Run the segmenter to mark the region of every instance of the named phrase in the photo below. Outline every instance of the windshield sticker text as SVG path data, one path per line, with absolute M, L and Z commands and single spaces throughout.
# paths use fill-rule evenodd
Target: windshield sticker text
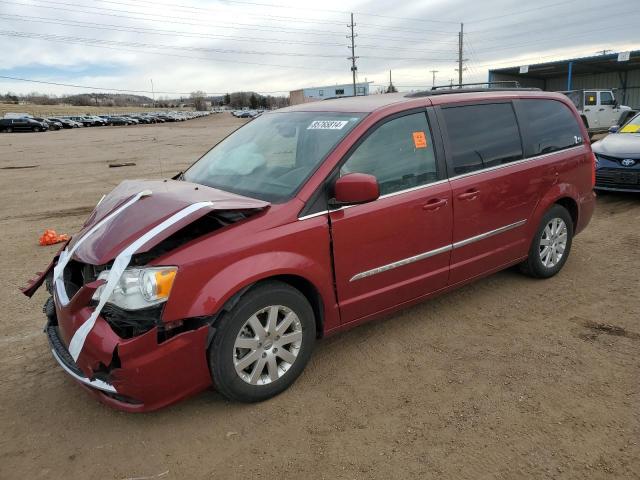
M 346 124 L 347 126 L 348 121 L 326 120 L 320 120 L 314 121 L 307 127 L 307 130 L 338 130 L 342 129 Z

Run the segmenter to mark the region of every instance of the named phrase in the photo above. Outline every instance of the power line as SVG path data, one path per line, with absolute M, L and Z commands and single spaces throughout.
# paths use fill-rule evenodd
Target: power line
M 68 43 L 123 52 L 144 53 L 155 55 L 202 60 L 206 60 L 214 63 L 219 62 L 251 65 L 266 66 L 292 69 L 329 71 L 336 72 L 341 70 L 304 66 L 297 66 L 265 63 L 259 62 L 253 62 L 236 60 L 216 59 L 209 57 L 201 57 L 175 54 L 163 52 L 157 52 L 145 50 L 128 49 L 120 47 L 116 48 L 108 46 L 77 41 L 57 40 L 47 40 L 51 41 L 63 43 Z M 42 40 L 41 38 L 34 38 Z
M 225 10 L 218 10 L 207 8 L 153 1 L 135 0 L 134 4 L 124 2 L 120 2 L 112 0 L 97 0 L 103 3 L 122 5 L 132 7 L 139 7 L 135 3 L 139 3 L 151 5 L 157 8 L 159 6 L 168 7 L 175 10 L 185 10 L 190 11 L 215 13 L 218 12 L 225 12 Z M 301 17 L 297 17 L 265 14 L 254 14 L 244 12 L 243 16 L 266 18 L 272 19 L 276 21 L 294 21 L 302 23 L 321 24 L 342 25 L 343 21 L 333 20 L 312 20 Z
M 156 22 L 195 26 L 211 27 L 211 23 L 199 22 L 187 22 L 172 20 L 166 18 L 159 15 L 149 14 L 141 14 L 137 12 L 132 12 L 141 15 L 147 15 L 147 17 L 134 16 L 81 10 L 56 6 L 27 4 L 19 2 L 13 1 L 11 3 L 15 5 L 34 7 L 59 11 L 66 11 L 74 13 L 82 13 L 113 17 Z M 290 27 L 286 29 L 280 27 L 260 26 L 253 27 L 231 26 L 216 24 L 216 28 L 243 30 L 259 31 L 275 33 L 296 34 L 304 33 L 305 35 L 324 36 L 330 36 L 343 33 L 334 31 L 314 31 L 303 29 L 294 29 Z M 52 4 L 83 7 L 88 8 L 83 5 L 70 3 L 54 2 L 52 0 L 47 2 Z M 131 12 L 113 9 L 102 9 L 104 10 L 127 13 Z M 149 15 L 162 18 L 148 18 Z M 0 3 L 8 3 L 5 1 L 0 1 Z M 97 7 L 87 7 L 90 8 L 99 8 Z M 181 17 L 172 17 L 176 19 Z
M 145 27 L 131 27 L 124 25 L 90 22 L 52 18 L 9 14 L 4 14 L 0 13 L 0 18 L 24 22 L 31 22 L 75 27 L 80 28 L 89 28 L 93 30 L 102 30 L 134 33 L 186 38 L 224 40 L 230 40 L 244 42 L 258 42 L 282 44 L 284 41 L 288 44 L 316 46 L 337 46 L 342 47 L 343 43 L 336 43 L 275 38 L 253 37 L 241 37 L 230 35 L 189 32 L 182 30 L 177 30 L 157 29 Z M 365 44 L 360 44 L 359 48 L 382 50 L 401 50 L 406 51 L 406 47 L 400 47 Z M 411 52 L 434 53 L 447 53 L 451 50 L 446 50 L 420 49 L 412 48 Z
M 189 17 L 179 17 L 173 16 L 170 21 L 165 16 L 134 11 L 127 10 L 111 9 L 100 7 L 88 7 L 81 4 L 49 0 L 46 5 L 27 4 L 12 0 L 12 4 L 21 6 L 25 6 L 77 13 L 83 13 L 127 19 L 132 20 L 141 20 L 162 23 L 167 23 L 183 25 L 211 27 L 211 24 L 207 22 L 189 22 L 173 20 L 173 18 L 191 20 L 193 20 Z M 226 22 L 230 24 L 240 25 L 241 26 L 230 26 L 220 24 L 225 22 L 216 21 L 216 27 L 225 29 L 246 30 L 275 33 L 294 34 L 304 33 L 305 35 L 324 36 L 340 35 L 341 32 L 322 30 L 312 30 L 301 28 L 274 26 L 255 24 L 245 24 L 234 22 Z M 413 42 L 426 40 L 424 38 L 408 37 L 386 36 L 374 34 L 371 35 L 367 34 L 365 38 L 371 38 L 389 41 Z M 75 6 L 120 13 L 106 13 L 98 11 L 88 11 L 62 7 L 58 5 Z M 429 41 L 432 43 L 449 43 L 435 39 Z M 7 0 L 0 0 L 0 3 L 7 3 Z M 31 0 L 38 1 L 44 3 L 44 0 Z M 127 13 L 141 16 L 126 15 Z M 252 25 L 250 27 L 241 25 Z M 57 5 L 56 6 L 50 6 L 49 4 Z M 155 17 L 161 18 L 151 18 L 148 16 Z
M 146 93 L 172 95 L 189 95 L 193 92 L 178 92 L 147 90 L 132 90 L 113 88 L 101 87 L 64 83 L 39 80 L 16 77 L 0 75 L 0 79 L 4 79 L 34 83 L 85 89 L 91 90 L 114 91 L 124 93 Z M 263 94 L 284 93 L 288 92 L 286 89 L 281 91 L 255 91 L 255 93 Z M 208 96 L 221 96 L 226 93 L 204 92 Z
M 540 46 L 550 42 L 572 38 L 592 35 L 593 32 L 604 31 L 609 31 L 613 28 L 610 26 L 606 26 L 601 28 L 590 28 L 585 31 L 573 34 L 554 37 L 546 37 L 540 41 L 528 42 L 516 44 L 510 44 L 506 46 L 502 46 L 480 49 L 477 52 L 489 52 L 519 48 L 525 46 Z M 616 29 L 627 27 L 632 27 L 637 25 L 637 21 L 632 23 L 624 24 L 617 23 L 615 26 Z
M 312 54 L 280 51 L 276 53 L 265 51 L 256 51 L 198 47 L 184 47 L 162 44 L 153 44 L 137 42 L 130 42 L 91 38 L 50 34 L 27 32 L 23 32 L 0 30 L 0 35 L 12 37 L 40 39 L 49 41 L 70 42 L 79 42 L 89 45 L 100 45 L 123 46 L 135 48 L 170 49 L 188 51 L 205 52 L 209 52 L 225 54 L 256 55 L 265 56 L 270 55 L 302 57 L 329 58 L 342 58 L 342 55 Z
M 574 3 L 579 0 L 565 0 L 567 1 L 555 2 L 546 4 L 533 8 L 520 10 L 513 12 L 500 15 L 495 15 L 483 18 L 476 20 L 472 20 L 467 23 L 479 23 L 491 20 L 494 20 L 510 16 L 519 15 L 533 11 L 536 11 L 546 9 L 550 7 L 572 3 Z
M 17 2 L 12 2 L 19 5 L 35 6 L 36 8 L 64 9 L 56 6 L 78 7 L 99 11 L 85 11 L 81 13 L 86 13 L 100 15 L 111 15 L 103 12 L 114 12 L 138 15 L 142 15 L 144 18 L 136 17 L 133 18 L 146 20 L 159 21 L 159 18 L 146 18 L 149 17 L 159 17 L 163 21 L 167 18 L 162 15 L 132 10 L 127 10 L 111 8 L 91 6 L 79 3 L 50 0 L 31 0 L 40 3 L 45 3 L 45 5 L 29 4 L 25 4 Z M 260 24 L 254 24 L 216 20 L 216 28 L 232 28 L 261 31 L 275 31 L 285 33 L 300 33 L 320 35 L 340 34 L 341 32 L 290 27 L 275 26 Z M 174 19 L 194 21 L 193 17 L 188 17 L 172 15 Z M 131 6 L 132 5 L 126 3 L 109 1 L 108 3 Z M 192 25 L 210 26 L 210 23 L 196 23 Z M 378 26 L 378 30 L 386 28 L 382 26 Z M 229 25 L 234 26 L 225 26 L 224 24 Z M 108 0 L 100 0 L 105 2 Z M 173 21 L 170 23 L 178 23 Z M 420 30 L 416 32 L 422 33 Z
M 69 26 L 83 28 L 146 34 L 201 39 L 220 39 L 224 40 L 228 39 L 236 41 L 274 43 L 281 44 L 284 42 L 291 44 L 329 46 L 338 46 L 343 47 L 342 43 L 319 42 L 276 38 L 252 37 L 240 37 L 231 35 L 213 34 L 193 32 L 189 32 L 182 30 L 177 30 L 157 29 L 146 27 L 130 27 L 125 25 L 111 24 L 62 19 L 21 15 L 7 14 L 0 13 L 0 17 L 25 22 L 30 22 Z
M 225 4 L 233 4 L 253 6 L 260 6 L 272 8 L 277 8 L 289 10 L 297 10 L 323 12 L 350 15 L 349 11 L 308 7 L 301 7 L 294 5 L 273 4 L 236 0 L 225 0 Z M 399 17 L 373 13 L 361 12 L 353 12 L 354 14 L 359 15 L 375 17 L 426 23 L 442 23 L 456 24 L 459 22 L 432 18 L 428 19 L 411 17 Z M 141 3 L 145 3 L 154 5 L 173 6 L 173 4 L 161 3 L 142 0 L 133 0 Z M 205 10 L 205 8 L 180 5 L 180 8 L 189 9 Z

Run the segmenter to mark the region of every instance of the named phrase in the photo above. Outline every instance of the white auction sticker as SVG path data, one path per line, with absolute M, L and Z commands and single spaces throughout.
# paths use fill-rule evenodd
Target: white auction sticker
M 319 121 L 314 121 L 306 128 L 309 129 L 338 130 L 341 129 L 346 125 L 347 125 L 348 121 L 327 120 Z

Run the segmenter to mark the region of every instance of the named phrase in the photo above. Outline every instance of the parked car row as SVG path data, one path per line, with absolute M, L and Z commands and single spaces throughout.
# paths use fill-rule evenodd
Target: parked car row
M 30 116 L 16 117 L 10 114 L 0 120 L 0 132 L 8 133 L 25 131 L 38 132 L 85 127 L 108 126 L 121 126 L 184 121 L 208 115 L 211 112 L 145 112 L 122 115 L 95 115 L 73 116 L 41 117 L 34 117 Z

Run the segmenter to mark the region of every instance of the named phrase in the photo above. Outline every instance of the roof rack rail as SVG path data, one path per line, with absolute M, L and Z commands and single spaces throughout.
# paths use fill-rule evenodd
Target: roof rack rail
M 485 82 L 469 83 L 453 84 L 433 86 L 431 90 L 449 89 L 453 89 L 455 86 L 459 89 L 470 86 L 475 86 L 488 85 L 490 89 L 492 85 L 496 85 L 501 86 L 513 88 L 521 88 L 519 81 L 494 81 L 492 82 Z
M 485 82 L 461 84 L 452 84 L 448 85 L 434 86 L 429 90 L 409 93 L 404 96 L 407 98 L 417 98 L 427 96 L 462 93 L 475 93 L 488 92 L 511 91 L 539 91 L 542 89 L 536 88 L 527 88 L 521 87 L 518 81 L 498 81 L 496 82 Z M 476 86 L 477 85 L 489 85 L 489 87 L 479 88 L 466 88 Z M 502 86 L 502 85 L 514 85 L 510 87 Z

